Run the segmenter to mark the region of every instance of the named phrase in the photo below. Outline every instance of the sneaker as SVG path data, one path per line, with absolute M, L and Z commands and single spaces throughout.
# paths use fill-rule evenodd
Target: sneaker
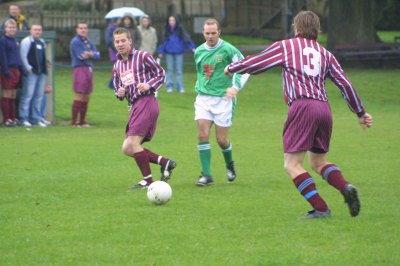
M 308 219 L 325 218 L 329 218 L 331 215 L 331 211 L 328 209 L 327 211 L 323 212 L 315 210 L 309 211 L 308 214 L 303 217 L 303 219 Z
M 44 127 L 42 128 L 47 127 L 47 125 L 41 121 L 38 121 L 38 123 L 36 125 L 40 127 Z
M 229 182 L 233 182 L 235 180 L 236 176 L 236 170 L 235 172 L 234 162 L 232 161 L 228 164 L 227 169 L 227 178 Z
M 129 187 L 129 189 L 147 189 L 150 184 L 145 180 L 142 180 L 137 184 Z
M 87 123 L 84 123 L 80 124 L 80 127 L 85 128 L 89 128 L 93 127 L 89 124 Z
M 178 92 L 181 93 L 185 93 L 185 91 L 182 87 L 182 89 L 179 89 Z
M 172 160 L 168 160 L 166 164 L 161 166 L 161 176 L 160 180 L 163 181 L 167 182 L 170 178 L 172 173 L 172 170 L 177 166 L 176 162 Z
M 197 181 L 197 186 L 201 186 L 212 185 L 213 183 L 214 182 L 212 177 L 210 176 L 206 176 L 202 175 L 201 177 L 200 175 L 198 182 Z
M 16 125 L 17 124 L 13 121 L 9 119 L 10 120 L 8 120 L 5 122 L 4 123 L 5 126 L 8 127 L 15 127 Z
M 31 127 L 32 125 L 29 121 L 23 120 L 24 121 L 20 121 L 20 125 L 23 126 L 27 127 Z
M 345 201 L 348 205 L 351 216 L 354 217 L 358 215 L 360 211 L 360 202 L 358 196 L 357 190 L 353 185 L 349 184 L 346 184 L 344 188 L 343 194 Z
M 49 125 L 51 125 L 51 122 L 43 118 L 39 121 L 48 126 Z
M 170 87 L 168 90 L 167 88 L 167 93 L 172 93 L 173 91 L 172 87 L 171 89 Z

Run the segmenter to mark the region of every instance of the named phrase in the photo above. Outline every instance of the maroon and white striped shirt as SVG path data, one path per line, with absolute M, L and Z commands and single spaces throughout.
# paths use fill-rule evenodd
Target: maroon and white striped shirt
M 132 49 L 127 59 L 123 59 L 120 54 L 116 55 L 118 59 L 113 66 L 113 83 L 116 97 L 118 89 L 124 84 L 126 87 L 126 92 L 125 97 L 131 106 L 140 96 L 149 94 L 159 90 L 165 82 L 165 71 L 162 67 L 148 52 Z M 144 93 L 140 92 L 136 86 L 140 83 L 146 83 L 150 85 L 151 89 Z M 118 99 L 123 100 L 123 97 Z
M 358 95 L 356 90 L 352 85 L 334 56 L 316 41 L 297 36 L 294 38 L 276 42 L 260 53 L 247 57 L 240 61 L 230 64 L 228 70 L 230 72 L 243 74 L 245 73 L 258 74 L 276 66 L 282 67 L 283 86 L 285 101 L 289 106 L 295 99 L 308 98 L 323 101 L 328 101 L 325 85 L 325 80 L 328 76 L 340 90 L 350 109 L 360 117 L 365 113 L 362 103 Z

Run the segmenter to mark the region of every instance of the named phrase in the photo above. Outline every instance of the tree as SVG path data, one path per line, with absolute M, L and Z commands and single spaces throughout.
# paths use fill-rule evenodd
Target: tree
M 336 46 L 344 44 L 371 45 L 375 44 L 377 41 L 377 37 L 374 20 L 373 12 L 374 0 L 354 0 L 350 1 L 346 0 L 329 0 L 329 14 L 328 37 L 327 44 L 329 49 L 334 49 Z

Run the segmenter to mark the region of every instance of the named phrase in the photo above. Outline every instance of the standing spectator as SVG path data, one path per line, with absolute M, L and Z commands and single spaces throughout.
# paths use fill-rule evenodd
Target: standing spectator
M 50 124 L 49 121 L 45 120 L 42 111 L 42 105 L 47 75 L 46 45 L 43 39 L 41 39 L 42 31 L 42 26 L 38 24 L 32 24 L 30 31 L 30 36 L 25 37 L 21 42 L 20 51 L 23 69 L 22 86 L 22 92 L 19 104 L 19 116 L 21 125 L 29 127 L 33 125 L 37 125 L 41 127 L 45 127 Z
M 111 19 L 109 22 L 108 26 L 105 33 L 105 39 L 108 50 L 109 60 L 114 64 L 117 59 L 117 52 L 114 46 L 113 39 L 113 32 L 118 26 L 117 19 Z M 113 83 L 112 85 L 113 79 L 111 78 L 108 85 L 109 88 L 112 89 L 114 88 Z
M 163 43 L 158 49 L 158 54 L 161 59 L 165 54 L 167 65 L 167 80 L 166 82 L 167 92 L 173 92 L 174 88 L 174 76 L 176 72 L 176 87 L 179 93 L 184 93 L 185 91 L 183 84 L 183 65 L 185 48 L 187 47 L 191 52 L 195 52 L 195 45 L 191 39 L 190 36 L 179 22 L 175 16 L 170 16 L 167 21 L 165 30 Z
M 49 94 L 53 92 L 53 88 L 51 82 L 51 81 L 49 78 L 49 72 L 52 66 L 50 61 L 48 59 L 47 61 L 47 66 L 48 76 L 47 74 L 46 84 L 44 89 L 44 93 L 42 101 L 40 110 L 41 110 L 42 117 L 44 117 L 44 119 L 47 115 L 47 102 L 48 94 Z M 50 123 L 52 122 L 45 119 L 42 120 L 48 125 L 52 124 Z
M 132 41 L 134 48 L 138 50 L 141 45 L 142 41 L 142 37 L 139 30 L 138 29 L 136 19 L 135 19 L 129 15 L 123 16 L 119 24 L 119 27 L 122 27 L 128 30 L 130 30 L 129 31 L 131 35 Z
M 156 154 L 149 150 L 142 147 L 143 143 L 151 140 L 155 133 L 159 111 L 159 105 L 154 93 L 162 86 L 165 81 L 165 71 L 148 52 L 136 50 L 133 46 L 129 31 L 123 28 L 119 28 L 114 31 L 114 43 L 118 53 L 118 59 L 113 68 L 113 72 L 115 88 L 115 94 L 119 100 L 127 99 L 131 109 L 128 123 L 126 127 L 125 139 L 122 148 L 125 155 L 134 158 L 142 174 L 143 178 L 138 184 L 129 188 L 145 188 L 153 182 L 150 163 L 161 165 L 161 180 L 166 181 L 170 178 L 171 172 L 176 166 L 175 161 L 169 159 Z
M 284 166 L 286 171 L 293 181 L 296 187 L 313 208 L 304 218 L 308 219 L 329 217 L 331 212 L 323 198 L 319 194 L 313 179 L 303 166 L 304 156 L 308 153 L 310 165 L 315 172 L 320 175 L 332 186 L 342 193 L 350 211 L 351 216 L 358 216 L 360 209 L 360 202 L 358 196 L 357 189 L 344 178 L 340 169 L 334 164 L 327 161 L 332 128 L 332 116 L 325 88 L 325 80 L 328 76 L 340 90 L 351 111 L 357 114 L 361 127 L 368 127 L 372 126 L 372 116 L 366 112 L 357 93 L 334 56 L 317 42 L 320 25 L 319 17 L 311 11 L 301 11 L 294 18 L 294 28 L 295 38 L 276 42 L 263 51 L 255 55 L 247 57 L 243 60 L 228 65 L 225 69 L 225 73 L 241 73 L 258 74 L 276 66 L 282 67 L 283 86 L 285 101 L 289 107 L 287 119 L 283 130 Z
M 4 30 L 5 28 L 5 22 L 9 19 L 13 19 L 17 24 L 17 31 L 20 30 L 29 30 L 29 27 L 27 22 L 25 16 L 21 14 L 21 11 L 19 6 L 14 4 L 11 4 L 9 7 L 9 16 L 3 21 L 1 25 L 1 29 Z
M 72 106 L 72 119 L 71 126 L 90 127 L 86 120 L 86 115 L 90 96 L 93 91 L 93 69 L 92 71 L 93 64 L 92 59 L 97 60 L 100 58 L 100 54 L 93 43 L 88 37 L 88 27 L 87 23 L 79 22 L 76 28 L 77 35 L 71 40 L 70 47 L 70 51 L 73 69 L 73 89 L 75 93 L 75 97 Z M 80 119 L 78 123 L 78 113 L 80 117 Z
M 146 51 L 150 53 L 153 56 L 155 52 L 157 47 L 157 41 L 158 41 L 157 37 L 157 33 L 154 27 L 151 26 L 151 20 L 149 16 L 145 15 L 140 18 L 140 24 L 138 27 L 138 29 L 141 34 L 142 40 L 141 45 L 138 50 Z
M 242 75 L 236 74 L 231 78 L 227 78 L 224 74 L 224 66 L 244 58 L 240 51 L 229 43 L 224 41 L 220 37 L 221 31 L 219 23 L 216 19 L 208 19 L 204 22 L 203 29 L 203 35 L 206 41 L 196 49 L 194 56 L 197 73 L 197 80 L 195 89 L 198 94 L 195 103 L 195 120 L 197 120 L 198 136 L 198 150 L 202 169 L 202 173 L 196 185 L 203 186 L 213 184 L 213 179 L 211 173 L 211 146 L 209 142 L 210 131 L 213 124 L 215 124 L 216 138 L 223 155 L 227 171 L 227 177 L 229 182 L 235 181 L 236 175 L 232 153 L 232 145 L 228 135 L 230 126 L 231 126 L 236 103 L 236 94 L 244 85 L 248 78 L 248 74 Z
M 9 19 L 4 23 L 5 29 L 5 34 L 0 37 L 0 61 L 1 69 L 0 76 L 2 91 L 2 97 L 1 106 L 3 115 L 4 125 L 8 127 L 12 127 L 17 125 L 16 110 L 17 106 L 16 101 L 17 89 L 19 88 L 20 80 L 21 59 L 20 54 L 19 43 L 15 36 L 17 29 L 17 24 L 14 19 Z

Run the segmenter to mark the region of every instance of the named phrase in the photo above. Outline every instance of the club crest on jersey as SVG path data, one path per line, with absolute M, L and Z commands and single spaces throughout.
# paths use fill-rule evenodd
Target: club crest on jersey
M 223 59 L 221 55 L 217 55 L 215 59 L 217 63 L 218 62 L 222 62 L 223 60 Z

